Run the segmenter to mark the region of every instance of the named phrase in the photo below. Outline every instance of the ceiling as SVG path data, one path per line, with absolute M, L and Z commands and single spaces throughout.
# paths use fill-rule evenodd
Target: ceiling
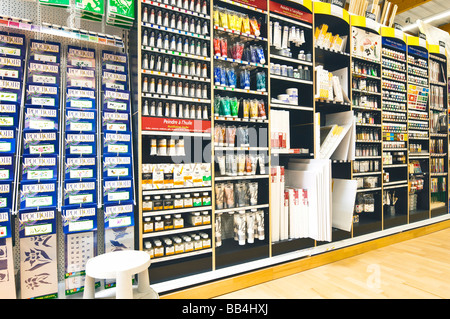
M 410 24 L 414 24 L 418 19 L 423 20 L 427 19 L 444 12 L 450 10 L 450 0 L 394 0 L 390 2 L 398 4 L 399 8 L 394 22 L 406 27 Z M 448 32 L 450 32 L 450 15 L 428 23 L 428 24 L 439 28 Z M 411 33 L 417 34 L 418 29 L 411 29 Z

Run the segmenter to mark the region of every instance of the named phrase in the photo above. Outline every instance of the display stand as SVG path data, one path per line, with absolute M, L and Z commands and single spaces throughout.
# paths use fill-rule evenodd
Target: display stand
M 407 223 L 408 209 L 407 185 L 408 179 L 408 166 L 407 162 L 408 152 L 407 119 L 406 96 L 405 94 L 407 82 L 406 62 L 406 37 L 401 30 L 386 27 L 382 27 L 381 31 L 383 48 L 382 49 L 382 75 L 383 95 L 382 106 L 383 140 L 383 228 L 385 229 Z
M 270 87 L 268 67 L 269 63 L 268 36 L 268 23 L 269 19 L 267 1 L 256 1 L 249 3 L 241 1 L 220 1 L 214 1 L 213 15 L 214 83 L 214 144 L 213 142 L 215 208 L 214 212 L 215 232 L 215 248 L 214 261 L 215 269 L 269 257 L 270 247 L 268 238 L 265 234 L 269 228 L 269 156 L 269 97 Z M 256 229 L 262 229 L 264 234 L 260 235 Z M 245 23 L 250 19 L 250 26 Z
M 270 73 L 271 89 L 270 93 L 271 153 L 271 167 L 287 168 L 290 158 L 314 158 L 315 151 L 314 100 L 313 64 L 314 60 L 313 35 L 313 22 L 312 5 L 306 3 L 300 4 L 284 1 L 270 1 L 270 26 L 271 32 L 269 37 L 270 57 Z M 274 229 L 279 223 L 272 224 L 272 256 L 276 256 L 284 253 L 315 246 L 315 241 L 310 238 L 299 238 L 299 235 L 295 235 L 291 224 L 297 225 L 293 220 L 285 220 L 284 224 L 288 229 L 281 237 L 279 229 Z M 286 32 L 290 32 L 293 40 L 283 42 Z M 279 209 L 283 210 L 286 202 L 283 201 Z M 273 203 L 271 215 L 275 214 Z
M 449 143 L 448 138 L 448 107 L 447 68 L 447 62 L 445 44 L 441 43 L 438 45 L 429 44 L 428 48 L 429 52 L 429 59 L 430 105 L 430 172 L 430 187 L 431 197 L 430 199 L 431 217 L 439 216 L 448 212 L 448 147 Z
M 429 86 L 428 77 L 429 55 L 426 39 L 421 37 L 407 36 L 408 52 L 407 56 L 408 88 L 408 113 L 409 169 L 409 222 L 417 221 L 430 218 L 430 167 L 429 100 Z
M 356 118 L 356 154 L 352 170 L 352 178 L 358 181 L 353 228 L 353 236 L 357 236 L 380 230 L 382 229 L 381 172 L 382 137 L 381 116 L 379 110 L 381 103 L 382 90 L 381 79 L 381 39 L 379 27 L 373 20 L 359 16 L 351 16 L 351 31 L 352 83 L 352 105 L 374 108 L 376 112 L 365 108 L 361 109 L 356 108 L 355 114 Z
M 135 116 L 137 121 L 139 141 L 137 149 L 138 156 L 139 196 L 139 248 L 148 252 L 153 259 L 150 280 L 156 282 L 209 270 L 212 266 L 212 216 L 211 157 L 209 145 L 211 138 L 211 88 L 210 84 L 211 70 L 210 37 L 210 7 L 207 2 L 190 4 L 173 1 L 172 6 L 156 2 L 144 0 L 139 5 L 138 11 L 137 46 L 138 50 L 137 73 L 137 97 Z
M 320 143 L 317 137 L 318 133 L 317 129 L 325 126 L 327 115 L 337 113 L 350 111 L 352 107 L 351 102 L 351 73 L 350 40 L 351 36 L 350 29 L 350 17 L 347 11 L 339 7 L 326 3 L 314 2 L 314 26 L 315 30 L 314 39 L 314 62 L 315 70 L 314 74 L 315 90 L 314 94 L 316 135 L 315 142 L 315 158 L 320 158 L 319 151 L 320 147 Z M 351 179 L 352 162 L 349 160 L 332 159 L 332 177 L 340 179 Z M 333 228 L 332 231 L 332 242 L 337 241 L 351 237 L 351 232 Z M 328 78 L 331 76 L 336 76 L 342 87 L 342 97 L 334 96 L 329 90 L 333 91 L 333 85 Z M 327 242 L 317 242 L 316 245 L 324 244 Z

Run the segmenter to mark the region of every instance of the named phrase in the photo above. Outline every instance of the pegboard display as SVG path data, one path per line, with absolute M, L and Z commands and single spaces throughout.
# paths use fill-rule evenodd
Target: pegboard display
M 17 22 L 22 19 L 30 27 L 20 27 L 14 24 L 12 28 L 1 26 L 0 31 L 25 35 L 25 47 L 29 47 L 30 39 L 36 39 L 44 41 L 61 43 L 60 68 L 65 71 L 68 65 L 67 52 L 69 46 L 74 46 L 94 50 L 96 59 L 95 69 L 97 97 L 95 108 L 99 115 L 98 121 L 101 130 L 103 92 L 101 75 L 103 68 L 102 52 L 127 53 L 127 47 L 128 31 L 118 27 L 109 26 L 105 23 L 80 19 L 75 11 L 41 5 L 37 3 L 17 0 L 12 0 L 5 6 L 0 7 L 0 20 Z M 64 282 L 65 272 L 65 237 L 63 233 L 63 221 L 61 216 L 62 198 L 63 194 L 60 190 L 58 201 L 58 211 L 56 220 L 58 256 L 58 282 Z M 105 253 L 105 233 L 104 229 L 105 223 L 101 199 L 97 207 L 97 254 Z M 20 255 L 19 227 L 20 223 L 17 216 L 12 216 L 13 237 L 18 239 L 13 242 L 14 258 L 14 266 L 17 277 L 19 275 Z M 74 35 L 78 35 L 80 31 L 96 36 L 105 36 L 115 39 L 111 42 L 99 42 L 88 38 L 84 40 L 77 39 Z M 66 72 L 61 71 L 60 89 L 61 95 L 60 103 L 65 103 L 66 94 L 67 76 Z M 102 198 L 102 185 L 103 181 L 100 166 L 98 166 L 99 175 L 95 176 L 98 180 L 98 198 Z M 102 138 L 100 131 L 98 138 L 98 165 L 102 165 Z M 58 175 L 64 175 L 64 161 L 58 160 Z M 32 31 L 32 26 L 44 27 L 46 32 Z M 58 298 L 65 298 L 64 290 L 60 288 Z M 64 115 L 64 111 L 62 107 L 59 114 Z M 121 48 L 117 43 L 123 43 Z M 52 33 L 52 29 L 58 31 Z M 60 31 L 68 31 L 66 33 Z

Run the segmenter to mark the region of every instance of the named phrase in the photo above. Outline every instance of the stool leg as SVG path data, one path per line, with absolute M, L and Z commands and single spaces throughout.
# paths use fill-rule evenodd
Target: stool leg
M 150 285 L 148 269 L 146 269 L 138 274 L 138 292 L 146 292 L 150 290 Z
M 85 278 L 84 291 L 83 295 L 83 299 L 94 299 L 95 297 L 95 278 L 89 277 L 91 276 L 86 275 Z
M 131 275 L 129 273 L 125 272 L 118 272 L 116 278 L 116 299 L 133 299 L 133 292 Z

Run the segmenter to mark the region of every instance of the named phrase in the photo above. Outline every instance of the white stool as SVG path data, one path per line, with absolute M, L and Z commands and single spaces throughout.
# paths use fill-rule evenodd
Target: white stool
M 86 272 L 83 299 L 91 299 L 95 298 L 95 279 L 116 279 L 116 299 L 133 299 L 132 275 L 138 274 L 138 282 L 137 293 L 149 293 L 156 294 L 150 286 L 148 268 L 150 265 L 150 256 L 146 252 L 130 250 L 110 252 L 95 257 L 88 260 L 86 264 Z

